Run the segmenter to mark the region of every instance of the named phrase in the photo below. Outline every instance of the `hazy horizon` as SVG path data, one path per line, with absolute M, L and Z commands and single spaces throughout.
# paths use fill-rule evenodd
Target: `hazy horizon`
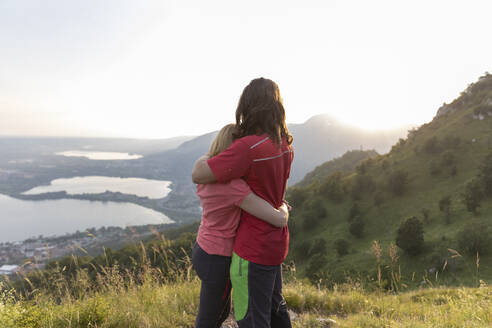
M 0 3 L 0 136 L 50 136 L 164 139 L 179 136 L 196 136 L 215 130 L 234 120 L 234 113 L 241 91 L 251 79 L 261 76 L 273 79 L 279 85 L 286 108 L 288 122 L 298 124 L 315 115 L 327 113 L 341 122 L 368 130 L 393 129 L 403 126 L 416 126 L 431 120 L 442 103 L 452 101 L 470 84 L 492 68 L 492 45 L 488 41 L 488 22 L 492 4 L 486 1 L 416 1 L 405 3 L 386 0 L 374 1 L 280 1 L 237 3 L 223 0 L 214 2 L 149 0 L 136 2 L 128 0 L 95 1 L 37 0 L 25 2 L 5 0 Z
M 119 139 L 142 140 L 168 140 L 184 138 L 193 138 L 220 130 L 221 126 L 220 126 L 212 130 L 207 131 L 199 135 L 179 135 L 160 138 L 131 137 L 123 136 L 114 136 L 92 135 L 79 136 L 75 135 L 35 135 L 13 134 L 2 134 L 0 130 L 0 138 L 53 138 L 84 139 Z M 304 124 L 311 119 L 315 117 L 325 117 L 332 122 L 335 121 L 336 123 L 348 128 L 356 129 L 363 131 L 378 133 L 379 132 L 392 132 L 416 127 L 419 125 L 413 124 L 404 124 L 395 127 L 374 129 L 368 129 L 340 121 L 326 113 L 320 113 L 313 116 L 302 122 L 294 123 L 287 122 L 288 125 L 297 125 Z

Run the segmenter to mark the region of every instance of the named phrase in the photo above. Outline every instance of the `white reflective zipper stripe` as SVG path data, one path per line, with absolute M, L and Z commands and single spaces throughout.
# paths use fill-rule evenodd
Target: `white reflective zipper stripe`
M 287 150 L 276 156 L 264 158 L 256 159 L 253 160 L 253 162 L 263 161 L 277 158 L 282 156 L 287 153 L 292 152 L 292 150 Z
M 266 137 L 266 138 L 256 143 L 249 148 L 252 149 L 264 142 L 270 138 L 268 137 Z

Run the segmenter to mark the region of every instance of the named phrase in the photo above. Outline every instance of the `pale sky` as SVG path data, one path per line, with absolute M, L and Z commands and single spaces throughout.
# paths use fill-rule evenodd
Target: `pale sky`
M 368 129 L 392 128 L 410 124 L 418 125 L 431 120 L 440 105 L 453 100 L 467 85 L 492 68 L 491 16 L 492 1 L 425 1 L 329 0 L 275 1 L 131 0 L 0 0 L 0 135 L 49 135 L 165 138 L 180 135 L 197 135 L 214 130 L 234 120 L 234 113 L 241 91 L 251 79 L 262 76 L 273 79 L 279 84 L 289 123 L 300 123 L 317 114 L 327 113 L 343 122 Z

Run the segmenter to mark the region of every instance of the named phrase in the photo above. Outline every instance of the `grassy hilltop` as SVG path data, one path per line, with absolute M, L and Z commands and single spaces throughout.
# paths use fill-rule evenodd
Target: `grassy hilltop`
M 284 270 L 285 284 L 284 293 L 296 327 L 488 327 L 492 326 L 492 211 L 492 76 L 487 75 L 470 85 L 453 103 L 443 105 L 431 122 L 409 132 L 408 137 L 399 141 L 387 155 L 379 155 L 371 151 L 352 151 L 339 158 L 321 165 L 306 176 L 304 180 L 289 189 L 288 198 L 294 208 L 289 223 L 291 234 L 291 249 Z M 197 228 L 195 224 L 168 231 L 144 243 L 128 245 L 117 251 L 106 249 L 101 257 L 73 256 L 49 263 L 44 269 L 20 274 L 15 278 L 0 278 L 0 328 L 70 328 L 192 327 L 198 308 L 199 282 L 191 267 L 190 256 Z
M 377 241 L 383 253 L 381 259 L 382 274 L 387 284 L 391 283 L 390 265 L 402 269 L 402 284 L 415 287 L 422 283 L 477 285 L 480 280 L 492 283 L 492 242 L 490 235 L 492 224 L 492 93 L 492 75 L 487 74 L 471 85 L 452 103 L 443 105 L 431 122 L 409 132 L 407 137 L 394 145 L 388 154 L 371 157 L 361 162 L 354 171 L 317 174 L 313 179 L 313 173 L 308 174 L 305 180 L 289 189 L 288 197 L 294 208 L 289 224 L 291 233 L 291 249 L 289 258 L 295 262 L 301 273 L 315 280 L 342 282 L 348 276 L 375 279 L 378 270 L 374 265 L 373 241 Z M 391 248 L 397 252 L 392 260 L 388 253 L 391 244 L 396 242 L 397 232 L 403 222 L 413 216 L 417 219 L 410 222 L 398 243 L 407 247 Z M 423 242 L 411 232 L 423 231 Z
M 292 314 L 294 327 L 299 328 L 315 327 L 319 328 L 332 327 L 410 327 L 414 328 L 443 327 L 490 327 L 492 323 L 492 288 L 472 289 L 468 288 L 450 289 L 427 289 L 396 295 L 380 293 L 370 293 L 352 288 L 340 289 L 336 291 L 315 287 L 297 282 L 286 283 L 284 295 Z M 40 297 L 34 302 L 14 302 L 7 299 L 0 307 L 0 320 L 3 328 L 49 328 L 73 327 L 82 328 L 96 327 L 105 328 L 155 327 L 164 328 L 192 328 L 197 313 L 199 294 L 199 283 L 197 278 L 159 285 L 150 281 L 138 286 L 122 287 L 113 282 L 103 291 L 89 294 L 79 299 L 65 297 L 58 302 L 47 297 Z M 228 327 L 234 327 L 230 321 Z
M 21 277 L 25 283 L 24 287 L 8 281 L 0 282 L 0 322 L 2 328 L 138 328 L 142 327 L 177 328 L 192 328 L 198 310 L 199 294 L 199 281 L 192 271 L 189 255 L 191 245 L 190 234 L 184 233 L 174 241 L 163 239 L 150 245 L 135 245 L 135 254 L 127 258 L 134 266 L 115 262 L 115 254 L 105 254 L 102 263 L 86 266 L 76 258 L 54 265 L 47 271 L 38 271 Z M 284 293 L 295 328 L 358 327 L 489 327 L 492 323 L 492 289 L 484 284 L 478 288 L 426 288 L 404 293 L 386 291 L 383 286 L 365 285 L 355 281 L 330 288 L 312 284 L 307 280 L 298 280 L 292 267 L 285 270 Z M 235 327 L 230 319 L 225 327 Z

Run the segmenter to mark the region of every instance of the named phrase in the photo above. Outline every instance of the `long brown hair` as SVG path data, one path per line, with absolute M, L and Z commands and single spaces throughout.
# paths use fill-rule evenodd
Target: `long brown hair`
M 290 146 L 293 139 L 288 130 L 285 121 L 285 112 L 279 89 L 276 83 L 271 80 L 263 78 L 258 78 L 253 80 L 245 87 L 240 98 L 236 112 L 236 125 L 238 132 L 234 134 L 234 138 L 240 138 L 244 136 L 265 133 L 277 144 L 280 145 L 283 137 Z
M 210 158 L 217 155 L 228 148 L 232 144 L 233 140 L 233 135 L 236 131 L 236 124 L 228 124 L 221 129 L 213 141 L 210 147 L 209 152 Z

